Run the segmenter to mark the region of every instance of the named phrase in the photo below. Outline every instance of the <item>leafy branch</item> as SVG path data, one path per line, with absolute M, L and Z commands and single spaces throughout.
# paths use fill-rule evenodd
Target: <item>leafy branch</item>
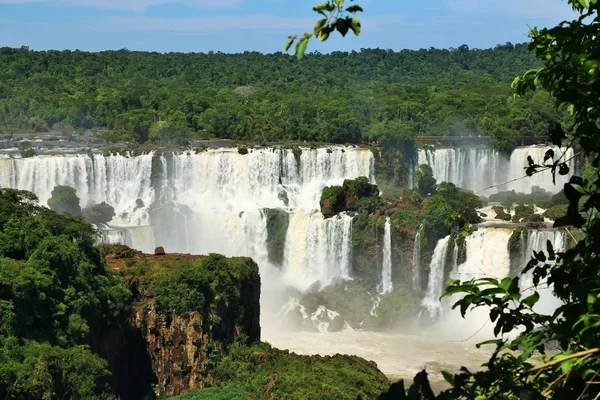
M 325 41 L 329 38 L 330 34 L 336 31 L 345 37 L 351 29 L 357 37 L 361 32 L 361 24 L 359 19 L 355 15 L 360 12 L 363 12 L 363 8 L 358 5 L 351 5 L 345 8 L 345 0 L 328 0 L 327 2 L 313 6 L 313 11 L 323 16 L 315 24 L 313 32 L 307 32 L 300 37 L 297 35 L 289 37 L 287 43 L 283 50 L 287 52 L 296 42 L 295 53 L 299 60 L 304 57 L 310 39 L 314 37 L 318 38 L 321 42 Z

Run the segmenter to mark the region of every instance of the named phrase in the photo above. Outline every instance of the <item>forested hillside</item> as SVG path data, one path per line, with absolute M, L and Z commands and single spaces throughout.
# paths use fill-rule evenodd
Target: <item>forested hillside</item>
M 108 138 L 185 144 L 190 137 L 212 137 L 259 141 L 300 140 L 340 143 L 355 143 L 368 140 L 404 139 L 424 135 L 482 135 L 502 138 L 498 147 L 511 146 L 510 136 L 546 135 L 549 126 L 561 118 L 546 93 L 539 93 L 529 98 L 513 100 L 509 85 L 513 77 L 538 64 L 523 44 L 513 45 L 509 43 L 492 49 L 471 51 L 465 44 L 457 49 L 405 51 L 365 50 L 349 53 L 311 54 L 300 62 L 294 57 L 281 53 L 264 55 L 259 53 L 227 54 L 219 53 L 199 54 L 131 52 L 126 50 L 92 53 L 77 51 L 50 51 L 44 52 L 7 48 L 0 49 L 0 128 L 5 132 L 101 128 Z

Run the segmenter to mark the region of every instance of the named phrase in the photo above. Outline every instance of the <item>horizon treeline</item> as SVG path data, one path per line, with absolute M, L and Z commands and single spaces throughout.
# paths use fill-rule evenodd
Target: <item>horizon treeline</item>
M 366 49 L 356 52 L 311 53 L 301 61 L 285 53 L 263 54 L 252 52 L 235 54 L 213 53 L 162 53 L 121 50 L 98 52 L 68 51 L 32 51 L 27 48 L 0 48 L 0 132 L 43 132 L 51 130 L 98 129 L 108 141 L 128 140 L 140 143 L 185 144 L 189 138 L 222 138 L 257 141 L 299 140 L 334 143 L 356 143 L 375 140 L 385 144 L 427 135 L 492 136 L 498 149 L 514 147 L 512 137 L 545 135 L 556 124 L 564 121 L 566 117 L 555 110 L 553 100 L 544 91 L 525 98 L 513 99 L 510 84 L 515 76 L 539 65 L 525 44 L 506 44 L 490 49 L 470 49 L 465 45 L 452 49 L 390 50 Z

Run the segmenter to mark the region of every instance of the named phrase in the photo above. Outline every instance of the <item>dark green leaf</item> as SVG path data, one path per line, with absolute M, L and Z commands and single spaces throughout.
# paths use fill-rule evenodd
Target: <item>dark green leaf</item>
M 532 307 L 539 301 L 540 295 L 536 292 L 533 293 L 533 294 L 524 299 L 523 300 L 522 302 L 526 305 L 531 308 Z
M 362 7 L 358 5 L 354 5 L 347 8 L 346 11 L 350 13 L 362 12 L 364 11 Z

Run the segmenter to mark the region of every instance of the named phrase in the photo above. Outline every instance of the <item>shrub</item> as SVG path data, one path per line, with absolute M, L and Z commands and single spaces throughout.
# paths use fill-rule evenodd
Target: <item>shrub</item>
M 55 186 L 51 193 L 51 197 L 48 201 L 49 208 L 53 210 L 61 213 L 65 213 L 65 212 L 77 215 L 81 214 L 80 199 L 77 197 L 75 189 L 69 186 L 63 186 L 59 185 Z

